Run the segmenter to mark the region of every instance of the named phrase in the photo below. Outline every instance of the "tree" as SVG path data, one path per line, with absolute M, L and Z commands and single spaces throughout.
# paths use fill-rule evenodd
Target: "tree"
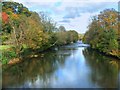
M 118 19 L 118 12 L 113 9 L 107 9 L 101 12 L 100 13 L 98 16 L 93 17 L 91 24 L 88 26 L 89 30 L 85 33 L 83 40 L 85 43 L 89 43 L 90 44 L 92 48 L 98 49 L 98 50 L 107 54 L 114 55 L 114 56 L 118 56 L 118 24 L 119 26 Z
M 67 31 L 66 30 L 64 26 L 59 26 L 59 31 L 63 32 Z
M 67 31 L 67 41 L 68 43 L 75 42 L 78 40 L 78 33 L 74 30 L 71 30 Z

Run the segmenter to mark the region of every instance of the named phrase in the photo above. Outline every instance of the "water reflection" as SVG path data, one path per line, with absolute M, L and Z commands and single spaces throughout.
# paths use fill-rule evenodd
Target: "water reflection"
M 108 88 L 109 87 L 111 88 L 118 87 L 118 72 L 119 74 L 118 67 L 118 60 L 114 60 L 111 58 L 106 57 L 99 54 L 94 51 L 92 51 L 88 48 L 84 49 L 83 47 L 78 47 L 74 44 L 75 45 L 71 45 L 59 48 L 59 50 L 57 51 L 50 51 L 39 54 L 37 55 L 40 57 L 34 58 L 26 58 L 25 61 L 19 64 L 12 66 L 10 66 L 3 71 L 3 87 L 11 87 L 38 88 L 56 87 L 59 88 L 69 87 L 70 88 L 79 88 L 106 87 Z
M 118 70 L 118 63 L 120 63 L 116 60 L 112 58 L 109 58 L 98 53 L 94 51 L 92 51 L 89 47 L 87 50 L 86 48 L 83 52 L 84 55 L 86 60 L 87 64 L 89 64 L 89 68 L 90 67 L 92 71 L 89 75 L 92 82 L 100 86 L 101 87 L 106 88 L 104 87 L 114 88 L 118 87 L 118 80 L 119 80 L 118 76 L 119 70 L 118 72 L 119 68 Z

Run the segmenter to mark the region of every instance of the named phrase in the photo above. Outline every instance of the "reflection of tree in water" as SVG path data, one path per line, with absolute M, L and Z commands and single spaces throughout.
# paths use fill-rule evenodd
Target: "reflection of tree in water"
M 42 84 L 46 84 L 45 85 L 49 83 L 50 79 L 53 74 L 60 64 L 60 66 L 62 65 L 63 67 L 65 62 L 65 58 L 66 58 L 71 54 L 66 54 L 68 55 L 61 53 L 63 54 L 48 52 L 47 53 L 43 53 L 42 55 L 44 54 L 44 57 L 41 57 L 41 54 L 38 55 L 40 56 L 36 58 L 28 58 L 23 62 L 19 64 L 12 66 L 8 68 L 4 71 L 3 72 L 3 87 L 13 87 L 11 86 L 16 87 L 20 87 L 20 86 L 25 84 L 25 82 L 30 82 L 34 83 L 39 77 L 40 81 L 42 81 Z M 65 51 L 69 53 L 71 51 Z
M 89 65 L 92 70 L 90 75 L 92 82 L 93 82 L 99 86 L 102 87 L 109 87 L 107 88 L 111 87 L 113 88 L 118 87 L 118 61 L 113 59 L 114 58 L 109 58 L 96 52 L 97 51 L 93 51 L 89 48 L 88 48 L 84 50 L 83 53 L 86 60 L 86 63 Z
M 118 87 L 120 90 L 120 62 L 118 62 L 119 67 L 118 71 L 119 69 L 119 75 L 118 84 L 119 86 Z

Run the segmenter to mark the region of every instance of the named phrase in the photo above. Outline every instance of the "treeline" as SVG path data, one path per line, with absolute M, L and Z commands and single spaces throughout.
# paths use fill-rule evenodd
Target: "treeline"
M 116 56 L 120 58 L 120 33 L 119 28 L 120 24 L 119 19 L 120 14 L 116 11 L 113 9 L 107 9 L 105 10 L 99 13 L 101 14 L 98 15 L 93 17 L 92 20 L 92 21 L 88 27 L 89 30 L 85 33 L 83 40 L 85 43 L 89 43 L 90 44 L 92 48 L 99 50 L 101 52 L 103 52 L 109 55 L 111 55 Z
M 64 26 L 60 26 L 59 28 L 56 27 L 56 23 L 49 17 L 43 13 L 42 12 L 40 13 L 33 12 L 28 10 L 28 8 L 19 3 L 15 2 L 2 2 L 2 26 L 0 34 L 2 36 L 0 36 L 2 40 L 2 45 L 9 45 L 14 47 L 14 49 L 15 53 L 19 56 L 20 53 L 25 51 L 23 50 L 27 48 L 35 49 L 39 49 L 42 51 L 47 49 L 55 45 L 60 46 L 58 45 L 63 45 L 68 44 L 72 42 L 76 42 L 78 39 L 78 34 L 77 32 L 73 30 L 67 31 L 66 30 Z

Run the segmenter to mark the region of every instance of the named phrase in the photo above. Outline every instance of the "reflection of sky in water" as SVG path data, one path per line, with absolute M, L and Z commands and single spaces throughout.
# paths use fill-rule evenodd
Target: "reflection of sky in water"
M 56 78 L 57 76 L 57 80 L 54 80 L 53 82 L 53 86 L 60 87 L 89 87 L 91 86 L 89 81 L 88 83 L 88 75 L 90 74 L 88 74 L 90 71 L 88 67 L 86 66 L 84 57 L 82 53 L 82 51 L 84 48 L 80 48 L 78 48 L 82 50 L 75 50 L 77 51 L 73 53 L 72 53 L 70 57 L 66 59 L 65 65 L 64 68 L 62 68 L 60 67 L 55 73 Z M 82 81 L 83 83 L 80 82 Z

